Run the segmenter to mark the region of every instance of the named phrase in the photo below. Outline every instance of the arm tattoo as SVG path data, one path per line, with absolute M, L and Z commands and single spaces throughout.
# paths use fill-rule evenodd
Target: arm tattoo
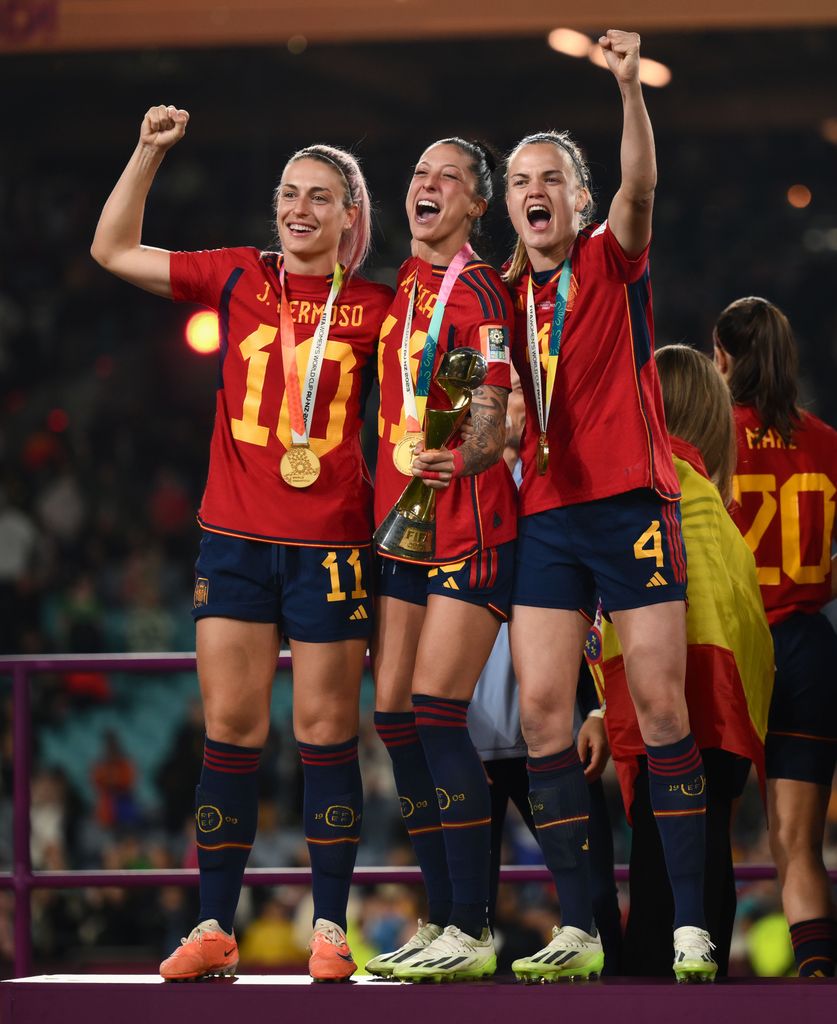
M 508 398 L 508 390 L 484 384 L 473 392 L 470 414 L 471 425 L 473 432 L 464 442 L 460 449 L 463 459 L 464 475 L 475 475 L 487 469 L 498 461 L 502 455 L 505 443 L 506 425 L 506 409 Z

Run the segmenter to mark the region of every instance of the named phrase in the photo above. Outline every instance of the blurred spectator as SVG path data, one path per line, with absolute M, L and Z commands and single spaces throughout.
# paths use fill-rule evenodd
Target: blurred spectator
M 134 789 L 136 778 L 136 770 L 133 762 L 124 751 L 116 734 L 109 730 L 104 737 L 104 750 L 102 756 L 94 763 L 91 773 L 92 781 L 97 794 L 95 816 L 99 824 L 105 828 L 136 825 L 139 819 L 139 810 L 135 800 Z

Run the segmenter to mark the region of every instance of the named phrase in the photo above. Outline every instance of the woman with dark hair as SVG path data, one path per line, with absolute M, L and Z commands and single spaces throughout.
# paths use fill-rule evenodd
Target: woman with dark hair
M 194 252 L 171 252 L 142 244 L 142 220 L 149 189 L 167 151 L 184 136 L 189 114 L 172 106 L 157 106 L 146 113 L 136 149 L 102 211 L 91 252 L 104 268 L 138 287 L 176 301 L 199 302 L 218 310 L 221 322 L 221 370 L 207 484 L 198 518 L 203 531 L 194 592 L 198 673 L 207 725 L 203 767 L 196 795 L 196 830 L 200 876 L 200 922 L 159 970 L 167 981 L 235 973 L 239 955 L 232 924 L 257 823 L 259 757 L 269 729 L 270 696 L 282 634 L 289 639 L 293 665 L 294 729 L 305 771 L 304 821 L 312 866 L 315 920 L 309 969 L 315 980 L 346 980 L 356 969 L 345 938 L 345 916 L 362 814 L 362 790 L 357 755 L 360 680 L 371 627 L 371 486 L 360 447 L 364 368 L 369 366 L 392 291 L 355 276 L 370 246 L 370 201 L 356 158 L 335 146 L 313 145 L 294 154 L 285 166 L 274 202 L 280 254 L 245 247 Z
M 679 980 L 712 980 L 716 970 L 703 908 L 705 781 L 700 754 L 691 733 L 684 691 L 686 561 L 680 526 L 680 487 L 671 456 L 653 356 L 653 324 L 648 257 L 656 176 L 653 135 L 639 80 L 639 35 L 611 29 L 598 40 L 622 98 L 621 183 L 603 224 L 592 224 L 591 180 L 579 148 L 566 133 L 544 132 L 522 139 L 507 160 L 507 206 L 518 240 L 506 277 L 514 293 L 518 327 L 514 361 L 523 382 L 528 416 L 522 442 L 523 476 L 510 643 L 520 688 L 521 721 L 529 752 L 530 797 L 546 863 L 556 880 L 563 921 L 546 948 L 514 964 L 520 978 L 595 977 L 603 967 L 602 946 L 593 924 L 587 834 L 589 795 L 572 735 L 576 681 L 590 618 L 599 598 L 622 640 L 630 692 L 647 752 L 652 803 L 675 896 L 673 969 Z
M 773 676 L 772 642 L 760 598 L 754 560 L 726 510 L 735 458 L 735 436 L 729 391 L 710 358 L 684 345 L 671 345 L 658 351 L 656 360 L 673 456 L 681 487 L 682 528 L 689 568 L 687 631 L 686 697 L 692 730 L 704 764 L 706 779 L 705 912 L 720 976 L 726 976 L 736 908 L 736 892 L 730 834 L 732 805 L 753 762 L 764 780 L 764 741 Z M 649 798 L 647 757 L 626 683 L 624 658 L 613 626 L 599 616 L 587 649 L 593 671 L 607 699 L 606 726 L 632 832 L 630 863 L 630 908 L 625 934 L 624 974 L 663 977 L 670 971 L 670 947 L 666 933 L 673 910 L 672 890 L 664 883 L 665 861 Z
M 366 969 L 374 974 L 412 980 L 460 980 L 491 975 L 497 963 L 487 919 L 491 810 L 486 779 L 467 729 L 468 705 L 499 628 L 508 616 L 516 530 L 516 495 L 512 478 L 502 459 L 510 370 L 511 308 L 498 274 L 475 254 L 469 242 L 492 197 L 491 164 L 484 147 L 455 137 L 430 144 L 415 166 L 406 201 L 413 253 L 399 271 L 396 297 L 382 330 L 378 357 L 381 395 L 375 503 L 375 524 L 382 523 L 411 476 L 419 476 L 437 491 L 436 551 L 432 558 L 402 560 L 380 547 L 377 577 L 377 623 L 373 651 L 376 698 L 375 725 L 391 756 L 403 816 L 428 892 L 428 920 L 403 947 L 370 960 Z M 469 437 L 456 436 L 439 450 L 421 450 L 420 429 L 427 403 L 434 404 L 433 379 L 444 354 L 462 346 L 481 350 L 489 367 L 484 381 L 472 394 Z
M 799 976 L 834 976 L 837 941 L 831 886 L 822 856 L 825 823 L 837 754 L 837 688 L 834 683 L 837 660 L 837 634 L 820 610 L 835 594 L 834 558 L 830 555 L 835 534 L 835 495 L 837 491 L 837 432 L 799 406 L 797 395 L 797 349 L 791 326 L 782 311 L 763 298 L 749 297 L 732 302 L 721 314 L 714 329 L 715 362 L 727 381 L 733 398 L 739 457 L 732 487 L 739 506 L 733 515 L 756 559 L 761 592 L 774 640 L 776 675 L 766 743 L 770 846 L 779 873 L 784 911 L 789 924 Z

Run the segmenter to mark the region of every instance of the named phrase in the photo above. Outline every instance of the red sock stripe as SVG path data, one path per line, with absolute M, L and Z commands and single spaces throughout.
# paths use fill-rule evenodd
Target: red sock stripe
M 358 759 L 357 745 L 349 750 L 325 751 L 314 748 L 300 749 L 300 755 L 303 765 L 328 767 L 349 764 Z
M 441 715 L 438 715 L 433 712 L 422 712 L 418 711 L 416 714 L 416 725 L 426 729 L 432 728 L 439 729 L 468 729 L 467 721 L 464 715 L 460 718 L 447 718 Z
M 824 921 L 822 922 L 804 922 L 790 927 L 791 938 L 794 949 L 808 941 L 817 941 L 821 940 L 830 941 L 831 937 L 831 921 Z
M 561 770 L 573 767 L 580 762 L 576 748 L 574 747 L 551 757 L 541 758 L 534 760 L 530 758 L 527 761 L 527 771 L 533 773 L 549 772 Z
M 246 763 L 258 760 L 262 751 L 234 752 L 225 751 L 209 746 L 205 746 L 204 751 L 205 755 L 210 755 L 220 761 L 225 761 L 231 763 Z
M 388 749 L 419 742 L 418 732 L 414 722 L 408 724 L 394 725 L 376 725 L 376 731 L 385 745 Z
M 443 704 L 431 703 L 433 704 L 422 704 L 415 707 L 416 726 L 434 726 L 467 727 L 467 707 L 450 706 Z
M 203 762 L 205 766 L 214 771 L 229 774 L 249 774 L 257 772 L 259 767 L 259 755 L 254 755 L 246 760 L 240 759 L 228 760 L 217 757 L 211 750 L 205 750 Z
M 699 770 L 702 766 L 702 760 L 697 746 L 693 745 L 692 749 L 683 754 L 673 758 L 661 758 L 648 754 L 648 765 L 649 771 L 657 775 L 670 777 L 688 774 Z

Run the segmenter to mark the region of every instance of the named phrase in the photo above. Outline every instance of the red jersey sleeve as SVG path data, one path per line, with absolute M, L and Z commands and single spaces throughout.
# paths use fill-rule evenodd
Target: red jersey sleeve
M 460 279 L 462 288 L 457 290 L 464 308 L 457 309 L 457 329 L 454 345 L 474 348 L 482 352 L 488 362 L 488 372 L 484 383 L 511 390 L 510 357 L 514 326 L 514 312 L 510 296 L 498 273 L 487 264 L 480 262 L 467 267 Z
M 586 248 L 586 255 L 592 262 L 597 263 L 604 276 L 611 280 L 630 284 L 640 279 L 647 268 L 650 242 L 636 258 L 627 256 L 610 228 L 608 222 L 604 221 L 590 235 Z
M 183 302 L 197 302 L 217 309 L 225 286 L 231 272 L 240 260 L 237 256 L 244 257 L 247 265 L 258 259 L 258 250 L 242 248 L 240 249 L 220 249 L 189 252 L 172 252 L 170 256 L 170 277 L 173 300 Z

